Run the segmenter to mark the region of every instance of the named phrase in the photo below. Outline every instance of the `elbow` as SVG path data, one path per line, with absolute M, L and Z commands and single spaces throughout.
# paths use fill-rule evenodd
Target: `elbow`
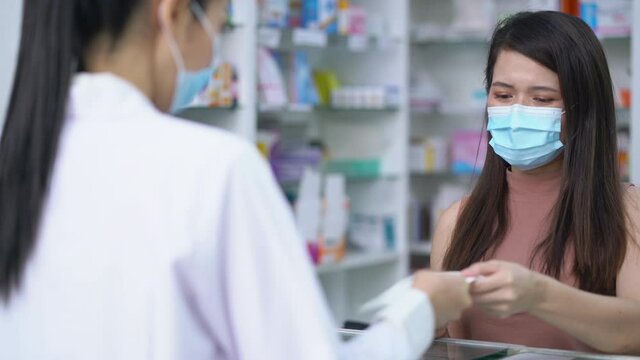
M 626 335 L 624 336 L 613 340 L 596 347 L 596 349 L 602 352 L 607 354 L 624 355 L 629 355 L 636 356 L 640 355 L 640 338 L 636 336 L 630 335 Z

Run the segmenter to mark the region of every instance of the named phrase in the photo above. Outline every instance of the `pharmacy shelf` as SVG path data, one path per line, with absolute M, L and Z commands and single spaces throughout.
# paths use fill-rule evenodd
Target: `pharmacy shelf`
M 606 35 L 602 36 L 597 37 L 603 42 L 612 42 L 619 41 L 630 42 L 631 40 L 631 36 L 629 35 Z
M 237 107 L 218 107 L 198 106 L 190 106 L 179 111 L 182 112 L 188 112 L 192 111 L 201 112 L 224 113 L 236 112 L 237 111 L 241 110 L 241 108 L 236 106 Z
M 381 181 L 394 181 L 402 179 L 400 174 L 382 174 L 377 176 L 346 176 L 345 179 L 349 184 L 367 183 Z M 298 180 L 294 181 L 283 181 L 279 182 L 280 186 L 285 189 L 295 189 L 299 187 L 301 181 Z M 322 175 L 325 176 L 329 174 L 334 174 L 336 173 L 323 172 Z
M 335 49 L 353 52 L 384 51 L 393 49 L 402 40 L 385 37 L 376 37 L 361 35 L 330 35 L 323 31 L 319 30 L 299 28 L 292 29 L 287 27 L 283 29 L 261 26 L 258 31 L 258 38 L 259 44 L 268 48 L 276 50 L 282 50 L 305 49 L 311 50 L 315 49 L 320 50 Z
M 239 29 L 244 28 L 244 24 L 238 23 L 228 23 L 223 26 L 222 31 L 226 34 L 231 33 Z
M 316 111 L 324 112 L 341 113 L 388 113 L 400 111 L 400 107 L 374 107 L 350 108 L 332 107 L 321 106 L 313 109 Z
M 414 46 L 419 46 L 442 45 L 453 44 L 476 45 L 487 45 L 490 39 L 486 37 L 472 36 L 453 34 L 445 36 L 426 38 L 413 38 L 410 43 Z
M 409 268 L 406 212 L 408 175 L 406 164 L 408 146 L 409 114 L 408 103 L 404 97 L 398 107 L 345 109 L 329 107 L 304 107 L 290 106 L 267 109 L 260 106 L 259 69 L 258 48 L 268 48 L 285 54 L 291 50 L 306 51 L 312 69 L 333 70 L 344 85 L 397 86 L 405 97 L 409 76 L 409 0 L 390 1 L 384 0 L 361 0 L 356 3 L 371 17 L 368 29 L 386 36 L 349 36 L 329 35 L 315 31 L 265 28 L 258 23 L 263 19 L 255 1 L 234 1 L 234 22 L 240 26 L 231 26 L 224 30 L 223 43 L 224 59 L 236 67 L 238 74 L 238 109 L 191 108 L 185 111 L 183 117 L 229 130 L 255 143 L 261 130 L 279 132 L 283 142 L 291 140 L 321 141 L 332 156 L 338 159 L 381 158 L 387 166 L 380 168 L 381 176 L 347 177 L 347 189 L 353 212 L 383 214 L 393 218 L 396 247 L 393 252 L 378 254 L 350 253 L 341 263 L 321 265 L 318 269 L 322 286 L 335 319 L 339 322 L 358 316 L 357 307 L 369 297 L 383 290 L 407 274 Z M 298 184 L 291 182 L 282 186 L 285 193 Z M 282 74 L 290 74 L 291 68 L 285 68 Z
M 400 252 L 385 252 L 381 253 L 348 253 L 342 261 L 334 263 L 324 264 L 317 266 L 316 271 L 319 275 L 328 274 L 343 271 L 356 270 L 374 266 L 378 266 L 387 264 L 391 264 L 400 260 L 401 256 Z
M 410 251 L 411 255 L 422 256 L 430 256 L 432 252 L 432 242 L 430 241 L 422 241 L 418 243 L 413 242 L 410 246 Z
M 622 128 L 629 127 L 631 123 L 631 109 L 625 108 L 618 108 L 617 110 L 616 108 L 617 122 L 617 126 L 618 128 Z
M 427 171 L 423 172 L 419 171 L 410 171 L 410 175 L 415 178 L 421 178 L 419 177 L 428 178 L 470 178 L 477 175 L 469 173 L 456 173 L 449 171 L 439 171 L 431 172 Z
M 316 113 L 339 113 L 362 114 L 391 113 L 399 111 L 400 107 L 389 107 L 373 108 L 375 107 L 367 108 L 364 107 L 360 108 L 343 108 L 327 106 L 311 106 L 305 105 L 299 106 L 297 105 L 281 107 L 270 107 L 261 105 L 259 111 L 261 116 L 278 115 L 308 115 Z
M 347 176 L 345 179 L 351 183 L 363 183 L 375 181 L 393 181 L 401 179 L 401 174 L 385 173 L 387 174 L 382 174 L 375 176 Z
M 446 116 L 470 116 L 483 115 L 485 110 L 483 109 L 485 108 L 468 106 L 464 105 L 458 106 L 449 106 L 445 108 L 437 108 L 427 109 L 415 108 L 411 109 L 411 113 L 412 117 Z
M 285 126 L 308 126 L 312 121 L 316 120 L 324 122 L 368 122 L 382 120 L 386 120 L 401 110 L 400 108 L 390 107 L 379 109 L 372 109 L 356 108 L 346 109 L 321 106 L 316 107 L 310 106 L 306 107 L 282 108 L 262 108 L 259 112 L 259 122 L 263 124 L 273 121 L 278 124 Z

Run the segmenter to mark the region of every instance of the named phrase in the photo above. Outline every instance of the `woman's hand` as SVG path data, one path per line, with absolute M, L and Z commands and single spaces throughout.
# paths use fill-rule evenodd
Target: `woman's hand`
M 518 264 L 500 261 L 490 261 L 475 264 L 461 272 L 465 277 L 478 277 L 470 288 L 474 305 L 491 315 L 500 318 L 506 318 L 515 314 L 531 311 L 541 300 L 543 296 L 543 275 L 534 272 Z

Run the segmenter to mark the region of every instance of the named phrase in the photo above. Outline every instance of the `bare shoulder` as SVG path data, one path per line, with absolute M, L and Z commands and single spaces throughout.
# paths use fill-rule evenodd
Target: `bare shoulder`
M 634 186 L 630 186 L 625 189 L 624 196 L 624 201 L 627 218 L 627 222 L 628 230 L 630 234 L 632 239 L 635 239 L 636 244 L 640 244 L 640 188 Z
M 443 212 L 438 221 L 438 224 L 446 227 L 452 230 L 455 226 L 460 209 L 461 209 L 463 200 L 458 200 Z
M 442 270 L 442 262 L 448 248 L 449 248 L 452 236 L 462 204 L 463 200 L 459 200 L 443 212 L 440 216 L 438 220 L 434 234 L 431 261 L 431 267 L 435 270 Z
M 629 215 L 640 215 L 640 188 L 633 186 L 626 186 L 624 193 L 625 206 Z
M 618 297 L 626 298 L 636 300 L 640 300 L 640 283 L 637 282 L 637 275 L 640 270 L 640 188 L 633 186 L 625 188 L 624 197 L 624 201 L 627 219 L 626 224 L 629 238 L 625 258 L 619 273 L 617 281 L 617 293 Z

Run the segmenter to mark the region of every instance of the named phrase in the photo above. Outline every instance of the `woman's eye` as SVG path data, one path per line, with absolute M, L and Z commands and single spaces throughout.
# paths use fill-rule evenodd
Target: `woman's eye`
M 554 99 L 548 98 L 534 98 L 534 101 L 542 103 L 552 103 L 550 102 L 554 101 Z
M 497 99 L 503 100 L 510 99 L 511 97 L 511 95 L 507 94 L 496 94 L 493 96 Z

